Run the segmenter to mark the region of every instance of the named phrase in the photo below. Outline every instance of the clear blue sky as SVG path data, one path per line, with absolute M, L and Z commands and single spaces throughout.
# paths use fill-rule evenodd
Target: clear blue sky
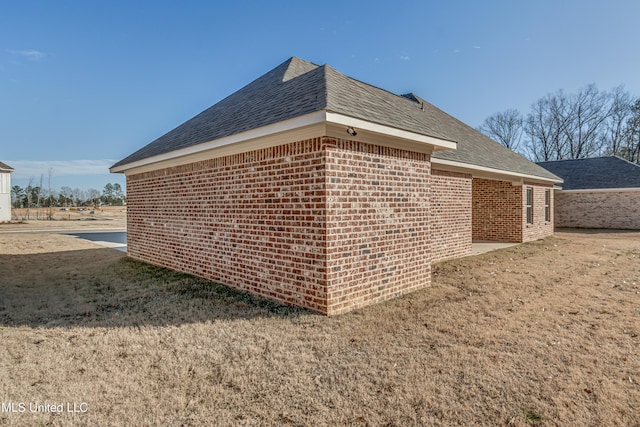
M 516 107 L 525 113 L 536 99 L 562 88 L 569 93 L 593 82 L 606 91 L 622 83 L 635 97 L 640 96 L 640 4 L 637 0 L 435 1 L 286 1 L 254 2 L 238 0 L 229 2 L 197 1 L 5 1 L 0 7 L 0 160 L 15 167 L 14 183 L 25 187 L 29 176 L 38 177 L 53 168 L 53 188 L 65 186 L 102 189 L 107 182 L 125 183 L 122 175 L 109 175 L 106 168 L 294 55 L 318 64 L 329 64 L 344 74 L 399 94 L 411 91 L 474 127 L 494 112 Z

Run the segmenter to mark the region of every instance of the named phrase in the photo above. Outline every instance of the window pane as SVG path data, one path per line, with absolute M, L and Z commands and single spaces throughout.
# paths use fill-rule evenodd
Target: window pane
M 551 220 L 550 213 L 550 198 L 551 190 L 545 190 L 545 221 L 549 222 Z
M 533 223 L 533 188 L 526 188 L 526 221 L 529 225 Z

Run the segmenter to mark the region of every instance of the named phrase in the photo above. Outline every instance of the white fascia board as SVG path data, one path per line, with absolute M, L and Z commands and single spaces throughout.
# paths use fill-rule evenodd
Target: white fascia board
M 296 129 L 304 128 L 316 124 L 325 122 L 325 111 L 319 111 L 291 119 L 236 134 L 222 138 L 154 156 L 130 163 L 110 168 L 110 172 L 117 173 L 172 160 L 179 158 L 185 158 L 197 154 L 210 151 L 242 142 L 275 135 Z
M 618 188 L 596 189 L 585 189 L 563 190 L 558 190 L 559 193 L 597 193 L 620 192 L 640 192 L 640 188 L 636 187 L 637 188 Z
M 432 147 L 430 151 L 450 150 L 454 150 L 458 147 L 456 142 L 429 136 L 408 131 L 359 119 L 333 112 L 326 112 L 326 120 L 328 123 L 342 125 L 352 127 L 358 131 L 363 130 L 374 133 L 410 141 L 426 144 Z
M 437 149 L 456 149 L 457 143 L 439 139 L 361 120 L 323 110 L 226 137 L 154 156 L 130 163 L 110 168 L 110 173 L 124 173 L 128 175 L 146 172 L 163 168 L 176 166 L 227 155 L 288 143 L 320 136 L 328 136 L 327 127 L 331 125 L 344 125 L 355 129 L 406 141 L 423 146 L 430 152 Z M 345 130 L 344 138 L 349 138 Z
M 503 170 L 482 166 L 431 157 L 431 161 L 433 168 L 441 167 L 446 170 L 457 172 L 471 173 L 474 177 L 498 180 L 511 181 L 519 184 L 523 184 L 524 180 L 552 184 L 565 182 L 562 180 L 557 180 L 533 175 Z

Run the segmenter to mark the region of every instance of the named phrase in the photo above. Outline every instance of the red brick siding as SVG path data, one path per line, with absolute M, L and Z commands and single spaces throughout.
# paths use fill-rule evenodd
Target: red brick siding
M 327 140 L 327 245 L 329 314 L 340 313 L 387 299 L 429 285 L 431 278 L 431 254 L 429 232 L 429 216 L 428 195 L 430 160 L 429 155 L 343 140 Z
M 274 300 L 306 307 L 323 312 L 327 312 L 325 247 L 326 223 L 325 156 L 321 138 L 219 158 L 127 177 L 128 207 L 128 251 L 130 256 L 158 265 L 200 276 Z
M 598 228 L 613 229 L 640 229 L 640 191 L 626 192 L 622 191 L 612 192 L 585 192 L 575 193 L 559 192 L 555 194 L 556 199 L 555 212 L 556 216 L 555 221 L 556 227 Z
M 522 236 L 522 221 L 524 205 L 522 186 L 514 186 L 511 182 L 499 181 L 477 178 L 473 178 L 472 183 L 473 200 L 472 205 L 472 232 L 473 240 L 503 242 L 521 242 Z
M 472 249 L 472 175 L 450 172 L 432 169 L 430 185 L 431 233 L 433 256 L 433 262 L 465 256 L 471 253 Z
M 329 314 L 340 313 L 426 286 L 430 283 L 430 252 L 428 228 L 429 155 L 327 138 L 318 138 L 310 140 L 224 157 L 127 177 L 128 203 L 128 252 L 133 258 L 200 276 L 274 300 L 305 307 Z
M 480 241 L 513 242 L 519 243 L 538 239 L 553 234 L 553 191 L 551 191 L 551 221 L 545 222 L 544 206 L 545 198 L 544 191 L 552 187 L 526 183 L 522 185 L 513 185 L 511 182 L 474 178 L 472 183 L 473 191 L 473 208 L 472 212 L 473 232 L 473 239 Z M 526 187 L 533 187 L 533 224 L 526 224 Z

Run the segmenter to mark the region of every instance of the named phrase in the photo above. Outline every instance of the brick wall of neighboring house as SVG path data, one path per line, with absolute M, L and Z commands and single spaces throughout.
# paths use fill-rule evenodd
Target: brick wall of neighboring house
M 431 281 L 431 248 L 429 234 L 429 216 L 428 193 L 430 166 L 430 155 L 341 140 L 327 140 L 327 278 L 330 315 L 388 299 L 429 285 Z
M 472 175 L 450 172 L 433 169 L 430 184 L 431 232 L 433 256 L 433 262 L 470 255 L 472 248 Z
M 428 230 L 428 187 L 430 162 L 428 155 L 328 138 L 316 138 L 308 140 L 135 175 L 127 176 L 128 210 L 128 253 L 133 258 L 203 277 L 277 301 L 302 306 L 328 314 L 340 313 L 429 285 L 431 253 Z
M 577 193 L 560 191 L 555 193 L 556 201 L 555 209 L 556 221 L 556 227 L 598 228 L 615 229 L 640 229 L 640 191 L 582 192 Z
M 552 187 L 533 184 L 515 185 L 507 181 L 502 181 L 474 178 L 472 183 L 473 193 L 472 211 L 473 235 L 473 240 L 482 241 L 511 242 L 524 242 L 539 239 L 553 234 L 553 190 L 550 191 L 550 221 L 545 221 L 545 191 Z M 533 187 L 533 224 L 527 224 L 526 211 L 526 187 Z

